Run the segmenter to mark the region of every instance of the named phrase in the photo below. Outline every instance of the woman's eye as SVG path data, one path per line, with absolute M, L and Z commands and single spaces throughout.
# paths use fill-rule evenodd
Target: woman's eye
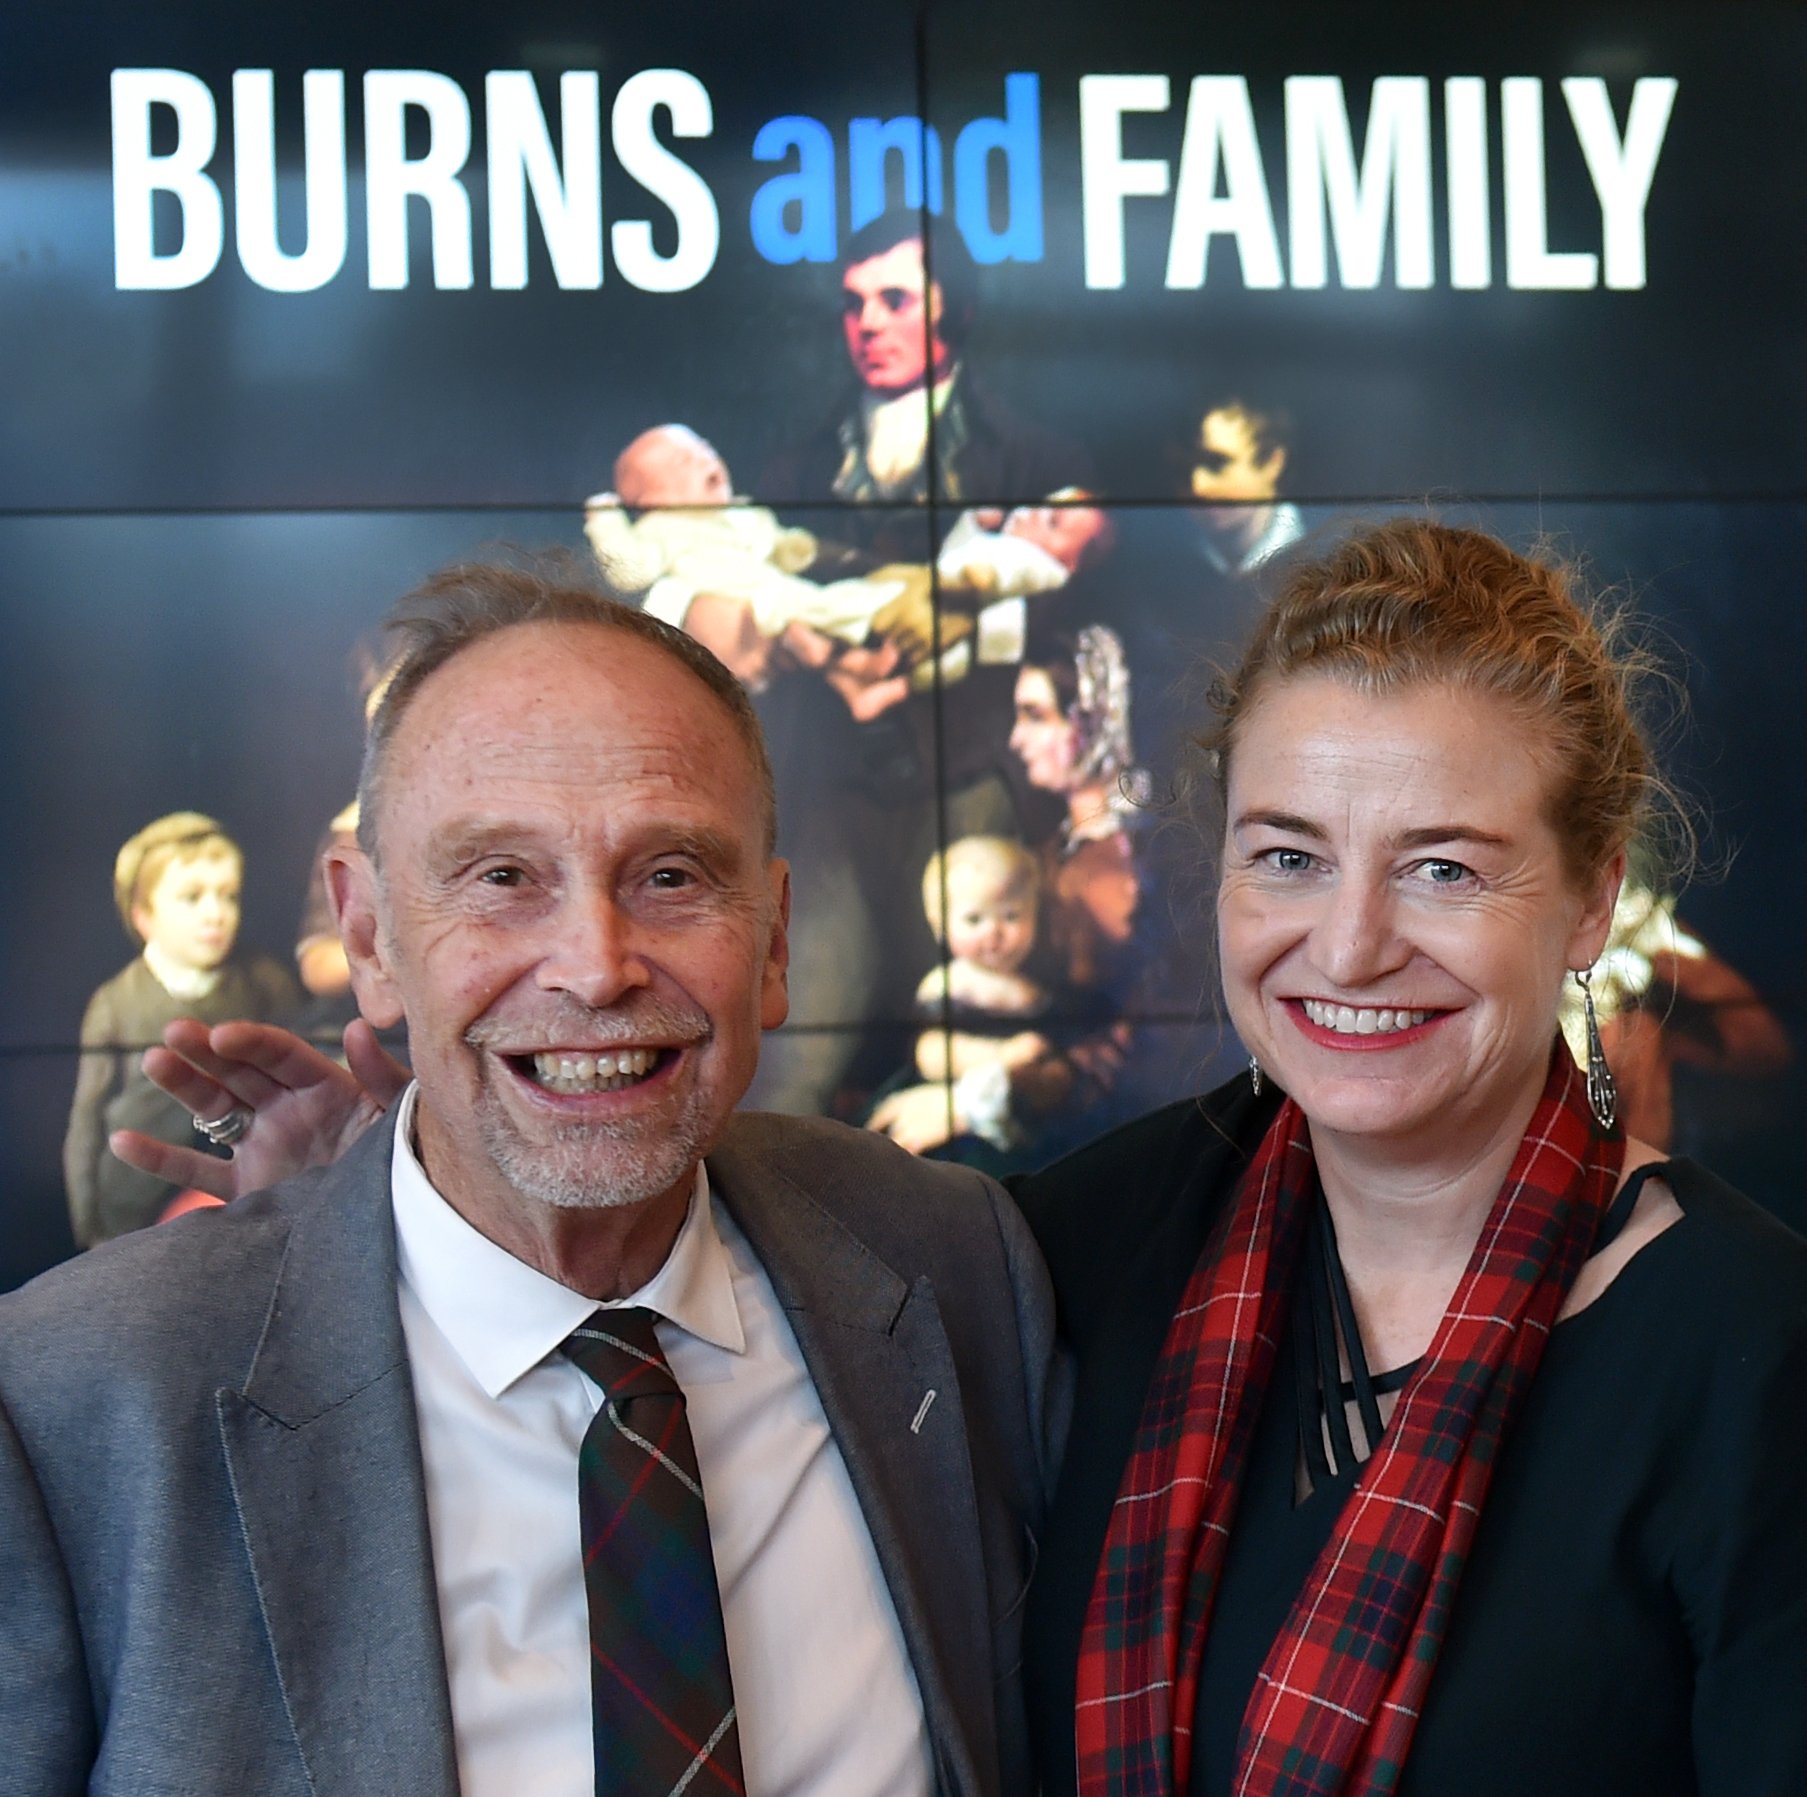
M 1264 859 L 1278 872 L 1295 873 L 1307 871 L 1313 863 L 1314 857 L 1307 851 L 1294 848 L 1276 848 L 1266 852 Z
M 1460 883 L 1471 877 L 1471 870 L 1461 863 L 1445 859 L 1430 859 L 1419 864 L 1422 877 L 1434 884 L 1452 885 Z

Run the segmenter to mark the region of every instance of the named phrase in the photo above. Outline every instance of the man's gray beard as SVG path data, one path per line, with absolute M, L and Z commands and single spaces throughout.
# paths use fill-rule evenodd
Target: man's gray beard
M 640 1203 L 671 1189 L 700 1158 L 708 1136 L 703 1119 L 684 1110 L 662 1131 L 644 1123 L 571 1125 L 557 1129 L 549 1143 L 525 1141 L 514 1129 L 498 1094 L 486 1087 L 479 1093 L 474 1112 L 480 1136 L 496 1168 L 515 1190 L 531 1200 L 562 1209 L 616 1208 Z M 617 1041 L 645 1038 L 697 1043 L 708 1034 L 707 1015 L 637 993 L 605 1012 L 592 1010 L 567 994 L 540 1021 L 553 1036 L 567 1031 L 574 1040 Z M 508 1038 L 507 1026 L 482 1019 L 466 1031 L 466 1042 L 479 1049 Z M 604 1150 L 600 1169 L 595 1163 L 598 1149 Z
M 527 1198 L 560 1209 L 606 1209 L 640 1204 L 673 1188 L 701 1158 L 705 1137 L 696 1119 L 681 1116 L 670 1130 L 642 1143 L 638 1133 L 595 1124 L 563 1128 L 549 1144 L 535 1145 L 522 1141 L 496 1107 L 479 1102 L 477 1126 L 494 1164 L 513 1188 Z M 599 1148 L 605 1149 L 602 1166 L 597 1166 Z

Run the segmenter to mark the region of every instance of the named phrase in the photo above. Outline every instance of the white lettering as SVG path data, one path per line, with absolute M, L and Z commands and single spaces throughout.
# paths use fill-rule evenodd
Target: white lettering
M 522 71 L 496 71 L 485 76 L 491 286 L 515 291 L 528 285 L 526 196 L 530 187 L 558 287 L 593 291 L 603 282 L 599 80 L 594 71 L 565 72 L 560 81 L 562 177 L 532 74 Z
M 1394 233 L 1394 280 L 1399 289 L 1427 289 L 1433 280 L 1429 87 L 1425 77 L 1382 76 L 1374 81 L 1359 177 L 1341 77 L 1296 75 L 1285 82 L 1291 280 L 1295 288 L 1322 288 L 1327 280 L 1326 208 L 1343 286 L 1353 290 L 1378 286 L 1389 219 Z
M 1486 289 L 1492 281 L 1486 83 L 1481 77 L 1450 77 L 1445 84 L 1445 115 L 1448 187 L 1449 270 L 1451 286 L 1457 289 Z
M 195 285 L 214 271 L 225 243 L 223 204 L 217 184 L 204 171 L 217 145 L 217 116 L 211 91 L 196 76 L 172 69 L 114 69 L 111 74 L 112 168 L 116 288 L 127 290 L 172 290 Z M 154 245 L 154 194 L 160 190 L 175 194 L 181 211 L 181 242 L 176 250 L 160 255 Z M 151 107 L 161 103 L 176 113 L 177 139 L 174 149 L 162 157 L 151 153 Z
M 1165 75 L 1087 75 L 1080 79 L 1081 183 L 1085 286 L 1091 289 L 1121 289 L 1125 282 L 1125 242 L 1123 201 L 1130 196 L 1155 197 L 1167 194 L 1172 171 L 1164 160 L 1125 158 L 1122 152 L 1122 115 L 1127 112 L 1166 112 L 1171 104 L 1170 83 Z
M 712 105 L 706 88 L 693 75 L 677 69 L 651 69 L 635 74 L 618 90 L 611 115 L 614 151 L 628 174 L 671 211 L 677 227 L 677 246 L 668 257 L 656 251 L 650 221 L 621 219 L 611 227 L 610 240 L 616 265 L 627 280 L 644 291 L 675 292 L 695 287 L 713 268 L 719 246 L 719 216 L 712 191 L 694 169 L 664 147 L 653 130 L 652 115 L 656 108 L 666 108 L 674 137 L 697 139 L 709 136 L 713 129 Z
M 1533 77 L 1509 77 L 1502 82 L 1502 155 L 1508 286 L 1519 289 L 1548 290 L 1585 290 L 1597 285 L 1598 258 L 1590 252 L 1550 252 L 1547 233 L 1542 81 Z
M 473 284 L 470 198 L 458 177 L 470 153 L 471 127 L 468 101 L 458 84 L 443 75 L 421 70 L 373 70 L 364 75 L 367 236 L 370 286 L 380 291 L 406 288 L 409 282 L 408 200 L 412 195 L 427 200 L 435 287 L 468 290 Z M 411 160 L 406 155 L 406 111 L 411 106 L 425 113 L 429 130 L 426 154 Z
M 348 249 L 344 83 L 341 70 L 312 70 L 303 76 L 305 246 L 299 254 L 286 254 L 280 246 L 276 169 L 273 71 L 236 70 L 232 79 L 234 150 L 235 227 L 238 257 L 249 278 L 264 288 L 281 293 L 316 290 L 339 274 Z
M 1562 88 L 1601 207 L 1603 224 L 1603 280 L 1608 289 L 1641 289 L 1646 283 L 1645 208 L 1677 89 L 1674 78 L 1644 77 L 1636 81 L 1622 144 L 1619 139 L 1605 82 L 1597 77 L 1574 77 L 1563 80 Z
M 1246 289 L 1279 288 L 1283 281 L 1279 249 L 1246 79 L 1239 76 L 1195 77 L 1191 85 L 1177 178 L 1165 284 L 1170 289 L 1203 287 L 1210 237 L 1221 232 L 1234 235 Z M 1216 193 L 1221 166 L 1225 192 Z

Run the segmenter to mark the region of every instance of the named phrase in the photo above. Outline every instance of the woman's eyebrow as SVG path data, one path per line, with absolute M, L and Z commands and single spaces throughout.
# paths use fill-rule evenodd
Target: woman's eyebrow
M 1328 839 L 1326 830 L 1320 825 L 1298 814 L 1271 809 L 1257 808 L 1242 812 L 1231 827 L 1238 829 L 1253 826 L 1264 826 L 1288 833 L 1295 834 L 1322 841 Z
M 1469 843 L 1497 847 L 1506 846 L 1509 839 L 1497 833 L 1483 830 L 1476 826 L 1459 823 L 1427 826 L 1406 830 L 1393 839 L 1395 847 L 1404 849 L 1424 847 L 1445 843 Z

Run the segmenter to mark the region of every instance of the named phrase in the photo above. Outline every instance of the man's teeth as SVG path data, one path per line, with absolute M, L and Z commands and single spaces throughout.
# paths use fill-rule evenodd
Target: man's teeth
M 657 1050 L 635 1049 L 615 1053 L 583 1054 L 537 1053 L 533 1057 L 536 1081 L 550 1091 L 566 1095 L 617 1090 L 636 1082 L 651 1072 L 658 1059 Z
M 1428 1010 L 1419 1010 L 1339 1006 L 1305 998 L 1301 1003 L 1307 1016 L 1317 1026 L 1342 1034 L 1371 1035 L 1399 1032 L 1423 1023 L 1433 1014 Z

